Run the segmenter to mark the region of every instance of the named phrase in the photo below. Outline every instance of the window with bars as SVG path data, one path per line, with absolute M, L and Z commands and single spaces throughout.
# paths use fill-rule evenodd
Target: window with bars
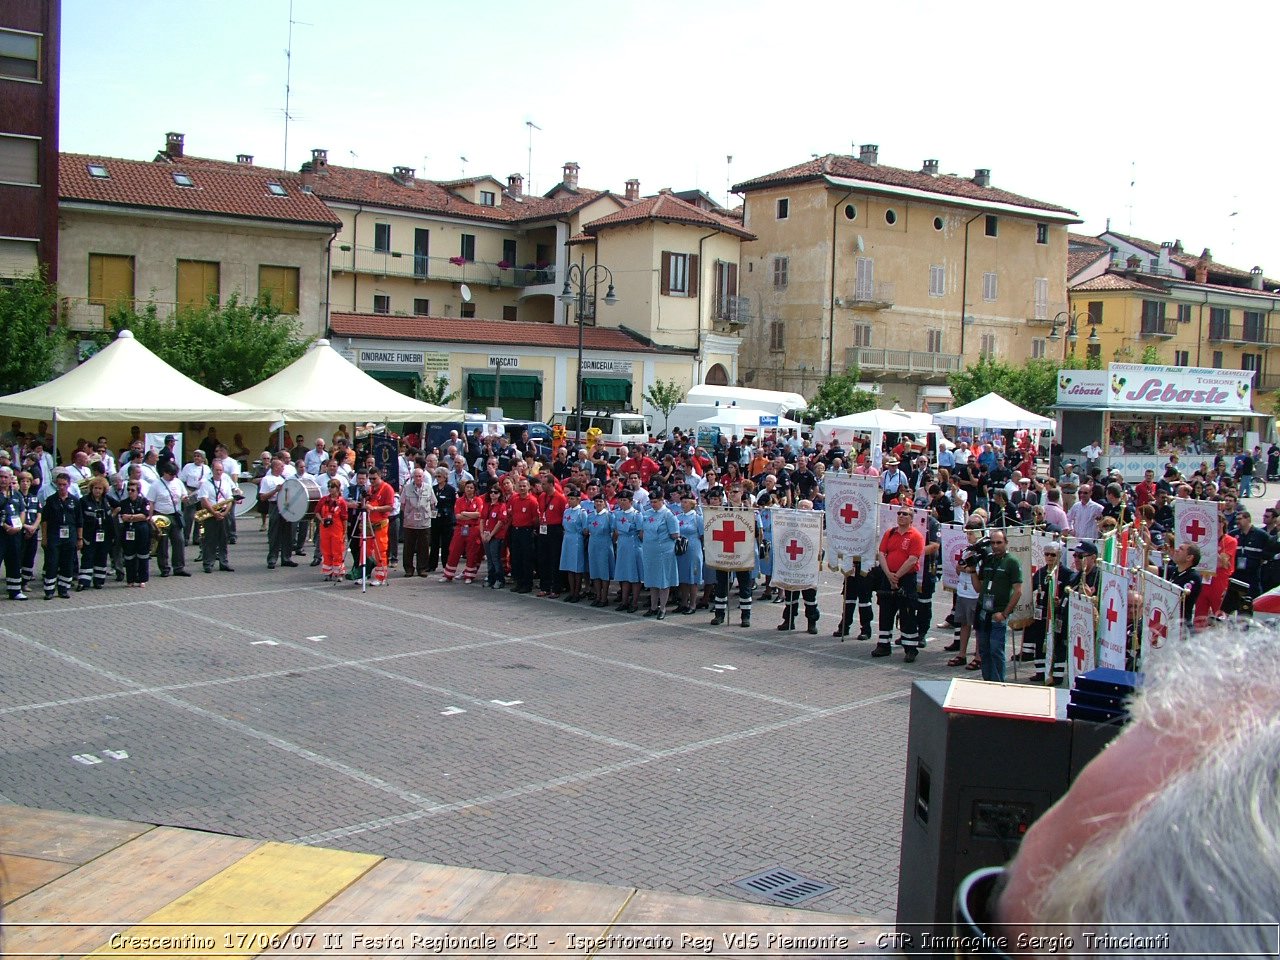
M 933 297 L 941 297 L 945 295 L 945 267 L 941 265 L 931 265 L 929 276 L 929 295 Z
M 998 300 L 998 280 L 996 272 L 985 272 L 983 275 L 983 299 L 988 302 L 992 302 Z

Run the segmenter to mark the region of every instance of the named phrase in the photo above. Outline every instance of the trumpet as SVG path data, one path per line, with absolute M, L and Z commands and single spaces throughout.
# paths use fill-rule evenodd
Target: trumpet
M 199 526 L 202 537 L 203 535 L 205 524 L 212 519 L 223 519 L 218 514 L 225 506 L 233 504 L 235 501 L 231 498 L 218 501 L 214 504 L 212 509 L 208 509 L 201 507 L 194 515 L 194 520 Z

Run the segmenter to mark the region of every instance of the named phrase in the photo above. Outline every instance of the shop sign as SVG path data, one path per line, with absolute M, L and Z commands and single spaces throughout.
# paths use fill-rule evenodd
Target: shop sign
M 585 373 L 610 373 L 630 376 L 632 372 L 632 361 L 597 359 L 583 359 L 581 370 Z
M 1064 370 L 1059 373 L 1058 400 L 1062 406 L 1105 407 L 1116 410 L 1193 412 L 1202 414 L 1251 413 L 1253 371 L 1238 371 L 1214 369 L 1114 363 L 1105 371 Z
M 425 355 L 421 352 L 386 350 L 360 349 L 359 354 L 359 366 L 367 368 L 374 367 L 411 367 L 417 369 L 422 369 Z
M 447 374 L 449 369 L 449 354 L 442 352 L 429 352 L 424 355 L 424 368 L 426 373 L 431 374 Z
M 1057 399 L 1060 405 L 1092 406 L 1105 406 L 1107 402 L 1106 392 L 1107 372 L 1102 370 L 1061 370 L 1059 373 Z
M 507 368 L 517 368 L 521 365 L 519 356 L 510 356 L 490 355 L 488 358 L 488 366 L 494 368 L 500 367 Z

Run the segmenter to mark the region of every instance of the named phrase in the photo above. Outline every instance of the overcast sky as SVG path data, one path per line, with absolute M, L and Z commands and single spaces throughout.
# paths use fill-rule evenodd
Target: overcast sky
M 1218 261 L 1280 275 L 1271 79 L 1276 16 L 1269 4 L 1244 2 L 1093 4 L 904 1 L 882 4 L 763 0 L 644 0 L 640 2 L 445 2 L 441 0 L 294 0 L 288 166 L 295 170 L 313 147 L 326 147 L 331 163 L 385 170 L 405 164 L 434 179 L 530 172 L 538 193 L 558 183 L 563 162 L 578 161 L 583 185 L 621 191 L 626 178 L 639 178 L 642 192 L 699 187 L 724 202 L 728 185 L 806 160 L 813 154 L 853 152 L 852 144 L 878 143 L 881 163 L 910 168 L 937 157 L 943 171 L 971 176 L 975 167 L 990 167 L 994 185 L 1079 211 L 1088 234 L 1112 227 L 1155 241 L 1180 239 L 1191 253 L 1209 247 Z M 289 0 L 131 1 L 63 0 L 62 150 L 149 159 L 171 129 L 185 133 L 188 153 L 228 160 L 244 151 L 266 166 L 284 164 Z

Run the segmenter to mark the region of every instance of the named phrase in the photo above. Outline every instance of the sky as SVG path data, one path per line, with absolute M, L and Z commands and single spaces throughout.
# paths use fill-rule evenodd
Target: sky
M 330 163 L 384 170 L 403 164 L 432 179 L 521 173 L 539 194 L 559 183 L 564 162 L 579 163 L 581 185 L 621 192 L 627 179 L 640 179 L 642 193 L 698 187 L 725 203 L 728 186 L 827 153 L 856 153 L 855 144 L 877 143 L 881 164 L 918 169 L 925 158 L 938 158 L 942 172 L 966 175 L 989 167 L 993 185 L 1078 211 L 1084 234 L 1111 228 L 1158 242 L 1179 239 L 1192 254 L 1209 247 L 1216 261 L 1280 277 L 1280 206 L 1272 172 L 1277 135 L 1270 117 L 1272 45 L 1278 16 L 1270 5 L 1243 1 L 1095 4 L 912 0 L 885 3 L 754 0 L 598 0 L 594 3 L 421 0 L 292 0 L 280 0 L 63 0 L 61 149 L 146 160 L 163 146 L 166 131 L 183 132 L 189 154 L 230 160 L 246 152 L 260 165 L 285 165 L 285 84 L 289 87 L 287 166 L 296 170 L 315 146 L 328 149 Z

